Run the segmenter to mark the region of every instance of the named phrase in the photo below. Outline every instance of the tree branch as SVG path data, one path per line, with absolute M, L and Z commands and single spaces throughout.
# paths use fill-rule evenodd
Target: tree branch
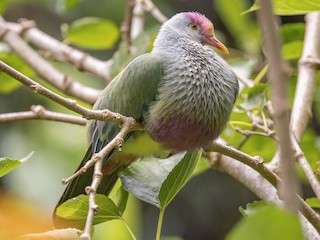
M 309 121 L 311 114 L 311 108 L 314 96 L 316 81 L 317 66 L 320 66 L 313 59 L 320 59 L 320 12 L 308 13 L 305 18 L 306 22 L 306 28 L 304 42 L 304 46 L 302 55 L 299 61 L 298 70 L 298 75 L 295 95 L 294 102 L 292 110 L 291 119 L 291 128 L 298 141 L 300 141 L 303 133 Z
M 15 32 L 20 35 L 26 39 L 35 46 L 41 49 L 49 51 L 52 56 L 56 59 L 60 61 L 67 61 L 71 63 L 80 70 L 83 70 L 92 73 L 101 78 L 108 81 L 111 79 L 110 68 L 114 62 L 112 60 L 102 61 L 93 57 L 88 54 L 71 47 L 61 42 L 36 28 L 36 24 L 32 20 L 21 19 L 19 24 L 15 23 L 7 22 L 0 16 L 0 26 L 5 29 Z
M 76 116 L 68 114 L 59 113 L 46 110 L 43 106 L 39 105 L 32 105 L 31 107 L 31 111 L 8 113 L 0 114 L 0 124 L 6 123 L 10 123 L 18 121 L 29 120 L 39 119 L 42 120 L 48 120 L 74 124 L 86 126 L 87 120 L 81 117 Z
M 281 169 L 281 174 L 282 184 L 278 186 L 286 208 L 293 212 L 297 212 L 298 206 L 296 195 L 298 191 L 298 182 L 295 170 L 293 152 L 289 130 L 289 111 L 287 87 L 287 81 L 284 70 L 284 62 L 281 55 L 280 37 L 276 27 L 272 10 L 272 4 L 270 0 L 261 0 L 261 9 L 259 10 L 258 17 L 263 30 L 265 43 L 267 49 L 266 53 L 269 64 L 269 80 L 271 85 L 272 91 L 271 97 L 274 110 L 274 116 L 276 135 L 279 140 L 279 145 Z
M 88 120 L 93 119 L 104 121 L 110 121 L 116 123 L 120 125 L 124 123 L 129 119 L 133 119 L 134 118 L 124 116 L 118 113 L 114 113 L 106 109 L 104 110 L 90 110 L 80 105 L 74 100 L 65 98 L 53 92 L 37 83 L 8 65 L 1 61 L 0 62 L 0 70 L 1 70 L 17 80 L 35 92 L 65 107 L 70 110 L 75 112 L 81 115 Z
M 155 19 L 161 23 L 163 23 L 169 19 L 161 12 L 159 8 L 157 8 L 151 0 L 137 0 L 135 1 L 141 2 L 143 7 L 145 11 L 152 15 Z
M 253 157 L 240 151 L 229 146 L 226 146 L 218 142 L 214 142 L 210 147 L 204 150 L 207 152 L 218 152 L 229 157 L 237 160 L 249 166 L 256 171 L 268 181 L 273 187 L 277 188 L 280 183 L 282 182 L 278 176 L 273 172 L 266 167 L 263 163 L 261 157 Z M 301 212 L 308 220 L 314 227 L 318 231 L 320 231 L 320 217 L 311 207 L 307 205 L 303 199 L 301 199 L 296 193 L 295 197 L 299 205 L 299 208 Z M 231 171 L 240 171 L 236 168 Z M 257 191 L 257 186 L 256 188 L 251 188 Z M 272 198 L 276 200 L 278 198 Z M 254 183 L 250 183 L 251 185 Z
M 135 0 L 127 0 L 126 3 L 125 18 L 120 30 L 121 30 L 122 36 L 121 34 L 122 40 L 122 42 L 126 43 L 129 47 L 131 40 L 131 30 L 133 14 L 133 10 L 135 5 Z
M 45 60 L 35 51 L 22 40 L 20 36 L 13 32 L 9 30 L 5 30 L 0 37 L 15 51 L 15 53 L 19 56 L 32 68 L 36 71 L 38 75 L 51 84 L 57 88 L 61 90 L 67 94 L 75 97 L 91 104 L 94 104 L 100 93 L 100 91 L 83 85 L 77 82 L 73 79 L 63 74 L 53 67 L 50 63 Z

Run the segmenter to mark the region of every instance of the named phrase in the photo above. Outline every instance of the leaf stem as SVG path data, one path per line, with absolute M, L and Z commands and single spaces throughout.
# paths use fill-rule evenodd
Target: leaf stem
M 124 218 L 120 217 L 120 219 L 124 224 L 127 229 L 133 240 L 137 240 L 137 239 L 131 229 L 127 222 L 126 222 Z
M 161 234 L 161 232 L 163 220 L 165 209 L 166 208 L 161 208 L 159 213 L 158 222 L 156 236 L 156 240 L 160 240 Z

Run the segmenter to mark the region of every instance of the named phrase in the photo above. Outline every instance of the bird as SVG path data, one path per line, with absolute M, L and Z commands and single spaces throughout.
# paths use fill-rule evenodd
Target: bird
M 143 130 L 130 132 L 124 140 L 121 151 L 115 149 L 104 159 L 102 170 L 103 175 L 102 180 L 98 188 L 97 193 L 108 195 L 117 180 L 117 174 L 120 170 L 129 165 L 138 158 L 150 156 L 165 158 L 173 154 L 185 151 L 192 151 L 208 147 L 221 133 L 229 119 L 239 91 L 238 79 L 224 59 L 213 50 L 213 47 L 229 55 L 228 48 L 215 37 L 214 26 L 210 20 L 202 14 L 197 12 L 180 12 L 173 16 L 162 25 L 154 42 L 151 52 L 139 56 L 129 63 L 104 89 L 93 107 L 96 111 L 106 109 L 133 118 L 143 126 Z M 121 129 L 116 123 L 93 120 L 88 125 L 89 147 L 78 169 L 80 168 L 116 136 Z M 93 171 L 92 166 L 87 171 L 70 182 L 57 205 L 58 206 L 67 200 L 85 193 L 85 187 L 91 184 Z M 59 222 L 57 216 L 55 222 Z

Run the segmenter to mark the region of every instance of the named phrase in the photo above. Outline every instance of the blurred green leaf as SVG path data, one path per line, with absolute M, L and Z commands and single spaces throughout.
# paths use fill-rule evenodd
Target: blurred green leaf
M 298 59 L 300 58 L 302 54 L 303 48 L 304 43 L 301 41 L 295 41 L 287 43 L 282 46 L 282 54 L 284 58 L 284 59 L 289 60 L 293 60 Z
M 65 10 L 69 11 L 70 10 L 77 6 L 81 0 L 64 0 L 64 6 Z
M 161 206 L 164 210 L 168 205 L 177 194 L 187 182 L 191 176 L 191 175 L 193 171 L 194 170 L 199 158 L 201 157 L 202 150 L 198 150 L 191 153 L 187 153 L 184 157 L 174 168 L 169 174 L 161 186 L 159 194 L 159 198 Z
M 241 205 L 239 208 L 239 210 L 243 217 L 248 217 L 254 215 L 257 211 L 259 209 L 262 207 L 267 206 L 267 203 L 263 201 L 255 201 L 252 203 L 248 203 L 244 209 Z
M 70 220 L 69 223 L 72 223 L 73 226 L 82 229 L 85 225 L 88 209 L 89 203 L 89 199 L 87 195 L 82 194 L 74 198 L 68 200 L 59 206 L 56 211 L 56 215 L 60 218 Z M 93 223 L 95 225 L 107 221 L 121 218 L 121 212 L 112 200 L 106 196 L 101 194 L 96 194 L 96 204 L 99 206 L 97 214 L 94 216 Z
M 0 60 L 1 60 L 12 67 L 18 71 L 31 78 L 33 78 L 35 74 L 33 70 L 15 54 L 4 52 L 0 52 Z M 14 90 L 23 85 L 18 81 L 6 74 L 1 71 L 0 72 L 0 93 L 6 94 L 10 93 Z
M 259 50 L 259 42 L 260 40 L 259 29 L 256 22 L 251 18 L 247 15 L 241 15 L 241 13 L 247 9 L 250 3 L 249 1 L 229 0 L 230 1 L 220 0 L 215 0 L 213 2 L 218 11 L 217 11 L 220 17 L 223 21 L 226 26 L 232 34 L 239 46 L 249 53 L 253 54 L 257 54 Z
M 297 216 L 291 213 L 281 209 L 275 206 L 269 205 L 267 206 L 261 206 L 257 207 L 256 212 L 248 217 L 241 220 L 231 231 L 228 235 L 226 239 L 229 240 L 253 240 L 257 239 L 262 240 L 281 240 L 285 239 L 296 240 L 303 240 L 304 238 L 299 220 Z
M 287 23 L 280 26 L 280 29 L 282 40 L 285 43 L 296 41 L 303 41 L 304 39 L 305 27 L 305 23 Z
M 241 149 L 241 151 L 248 153 L 253 156 L 261 156 L 264 160 L 264 162 L 269 162 L 273 157 L 277 149 L 277 142 L 271 138 L 262 136 L 253 135 L 249 137 L 249 138 L 245 143 Z
M 306 202 L 310 207 L 315 208 L 320 208 L 320 200 L 318 198 L 314 197 L 312 198 L 308 198 L 307 197 Z
M 31 152 L 28 156 L 20 160 L 8 158 L 7 157 L 1 158 L 0 159 L 0 177 L 4 176 L 5 175 L 16 168 L 17 167 L 21 164 L 28 160 L 33 154 L 35 152 Z
M 119 30 L 117 26 L 112 21 L 105 19 L 93 17 L 84 17 L 86 18 L 79 19 L 75 21 L 66 29 L 64 29 L 65 42 L 69 44 L 73 44 L 84 48 L 93 49 L 109 49 L 113 47 L 119 37 Z
M 110 198 L 115 204 L 118 208 L 121 213 L 123 214 L 125 210 L 128 199 L 129 194 L 128 193 L 121 185 L 117 190 L 114 196 L 110 197 Z
M 320 160 L 319 142 L 319 138 L 313 129 L 307 128 L 303 135 L 302 139 L 300 144 L 303 151 L 311 167 L 314 171 L 319 173 L 318 168 L 317 170 L 318 166 L 317 162 Z
M 0 15 L 1 15 L 6 11 L 8 3 L 8 0 L 1 0 L 0 3 Z
M 64 240 L 81 240 L 80 236 L 82 233 L 83 232 L 78 229 L 74 228 L 70 228 L 66 229 L 57 229 L 55 230 L 42 233 L 31 234 L 27 234 L 19 237 L 15 240 L 51 240 L 55 239 Z
M 273 0 L 273 4 L 274 12 L 277 15 L 302 15 L 311 12 L 320 10 L 320 0 L 312 0 L 314 1 L 306 0 Z M 252 7 L 243 13 L 246 13 L 251 12 L 260 9 L 260 7 L 259 0 L 256 0 L 254 4 L 251 6 Z

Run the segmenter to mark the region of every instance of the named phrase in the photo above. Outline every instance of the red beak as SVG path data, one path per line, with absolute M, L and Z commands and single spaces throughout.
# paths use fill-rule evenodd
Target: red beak
M 213 36 L 208 37 L 205 39 L 205 43 L 214 47 L 215 47 L 223 52 L 228 55 L 229 55 L 229 51 L 226 46 L 222 43 L 213 35 Z

